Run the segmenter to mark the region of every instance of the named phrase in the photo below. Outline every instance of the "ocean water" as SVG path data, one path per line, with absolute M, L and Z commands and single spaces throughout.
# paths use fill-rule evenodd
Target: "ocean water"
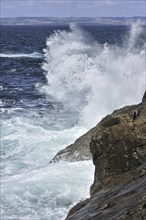
M 72 163 L 68 162 L 62 162 L 51 164 L 48 163 L 58 151 L 70 144 L 77 138 L 99 122 L 101 118 L 112 112 L 112 111 L 125 105 L 135 104 L 140 102 L 145 89 L 145 27 L 138 22 L 130 26 L 92 26 L 88 25 L 81 27 L 72 24 L 69 26 L 1 26 L 0 50 L 1 68 L 0 78 L 1 100 L 0 104 L 1 126 L 1 219 L 6 220 L 10 219 L 15 220 L 64 220 L 68 212 L 73 205 L 89 196 L 89 190 L 94 178 L 94 167 L 91 161 L 76 162 Z

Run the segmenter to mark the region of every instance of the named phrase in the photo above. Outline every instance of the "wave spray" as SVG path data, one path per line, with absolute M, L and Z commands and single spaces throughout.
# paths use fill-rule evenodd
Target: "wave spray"
M 46 93 L 54 97 L 58 102 L 63 102 L 66 107 L 78 112 L 79 116 L 78 123 L 89 128 L 94 125 L 105 115 L 118 108 L 128 104 L 132 104 L 140 102 L 143 93 L 145 88 L 145 76 L 144 57 L 145 55 L 144 50 L 144 46 L 135 49 L 135 44 L 139 36 L 143 30 L 139 23 L 137 23 L 132 25 L 127 37 L 129 40 L 121 47 L 117 45 L 101 44 L 91 38 L 87 37 L 87 33 L 80 28 L 74 25 L 70 25 L 70 31 L 57 31 L 47 39 L 47 46 L 44 50 L 45 60 L 43 67 L 46 73 L 46 77 L 48 82 L 42 89 Z

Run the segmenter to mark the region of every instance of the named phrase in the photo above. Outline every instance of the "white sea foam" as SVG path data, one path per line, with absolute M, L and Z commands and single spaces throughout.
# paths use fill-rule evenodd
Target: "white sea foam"
M 51 95 L 56 99 L 64 103 L 68 107 L 78 112 L 80 116 L 79 124 L 90 127 L 96 124 L 102 117 L 116 109 L 127 104 L 132 104 L 140 102 L 145 88 L 145 49 L 141 48 L 135 49 L 134 47 L 138 37 L 143 30 L 139 23 L 131 25 L 131 29 L 128 42 L 122 47 L 107 44 L 101 45 L 91 39 L 87 38 L 87 34 L 80 28 L 75 26 L 71 26 L 71 32 L 61 31 L 57 31 L 50 37 L 48 39 L 46 43 L 47 47 L 44 51 L 45 60 L 43 67 L 46 73 L 46 77 L 49 84 L 40 89 L 47 94 Z
M 49 162 L 56 153 L 67 145 L 71 143 L 78 137 L 87 131 L 83 128 L 76 126 L 70 129 L 58 130 L 49 127 L 51 122 L 46 120 L 42 122 L 42 118 L 28 118 L 17 114 L 10 118 L 9 117 L 5 120 L 2 120 L 2 125 L 1 129 L 2 133 L 1 152 L 1 176 L 2 174 L 1 183 L 1 207 L 3 219 L 20 219 L 29 220 L 36 219 L 40 220 L 44 219 L 49 220 L 63 220 L 67 214 L 70 207 L 76 202 L 83 199 L 89 195 L 89 188 L 93 181 L 93 165 L 91 161 L 78 162 L 72 163 L 64 162 L 53 164 L 49 164 Z M 7 111 L 4 113 L 10 115 Z
M 41 54 L 37 52 L 32 52 L 34 53 L 26 54 L 22 53 L 18 54 L 6 53 L 8 54 L 1 53 L 0 56 L 2 58 L 35 58 L 33 59 L 38 58 L 42 58 L 43 57 L 42 54 Z
M 91 180 L 90 175 L 93 174 L 93 167 L 91 161 L 84 161 L 84 162 L 52 164 L 46 168 L 39 169 L 34 171 L 30 171 L 28 170 L 21 175 L 16 175 L 2 182 L 1 189 L 2 195 L 9 195 L 5 200 L 5 202 L 2 206 L 2 210 L 5 210 L 7 206 L 7 213 L 11 213 L 11 216 L 7 215 L 3 216 L 7 219 L 19 219 L 23 219 L 27 220 L 36 219 L 43 220 L 41 219 L 52 220 L 64 220 L 69 208 L 76 202 L 78 202 L 88 196 L 89 196 L 89 185 L 91 184 Z M 76 177 L 77 173 L 81 173 L 77 179 Z M 86 177 L 86 184 L 85 181 L 85 175 Z

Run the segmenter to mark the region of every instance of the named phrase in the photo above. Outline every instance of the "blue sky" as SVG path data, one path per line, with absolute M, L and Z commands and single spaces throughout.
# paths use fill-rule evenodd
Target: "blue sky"
M 146 7 L 145 3 L 146 4 L 144 0 L 88 0 L 34 0 L 0 0 L 1 7 L 1 17 L 57 17 L 84 17 L 82 16 L 91 17 L 115 17 L 120 16 L 118 17 L 125 16 L 123 17 L 140 16 L 145 16 Z

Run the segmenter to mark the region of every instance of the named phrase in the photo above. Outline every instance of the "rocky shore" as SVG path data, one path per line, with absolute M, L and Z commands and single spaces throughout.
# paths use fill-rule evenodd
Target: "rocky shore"
M 93 128 L 85 134 L 80 137 L 72 144 L 68 146 L 64 149 L 58 152 L 50 162 L 51 163 L 55 162 L 59 162 L 61 160 L 72 162 L 76 161 L 91 160 L 92 158 L 92 156 L 90 152 L 90 145 L 91 139 L 94 133 L 95 129 L 96 128 Z
M 71 161 L 88 159 L 92 156 L 93 161 L 95 168 L 94 182 L 91 187 L 90 192 L 91 195 L 89 199 L 81 202 L 71 209 L 66 218 L 66 220 L 113 220 L 111 219 L 120 220 L 146 220 L 146 91 L 141 103 L 137 105 L 127 106 L 121 109 L 115 111 L 111 114 L 102 119 L 100 123 L 76 141 L 75 143 L 59 153 L 56 158 L 63 158 L 64 152 L 66 152 L 66 158 Z M 74 155 L 79 155 L 78 157 Z

